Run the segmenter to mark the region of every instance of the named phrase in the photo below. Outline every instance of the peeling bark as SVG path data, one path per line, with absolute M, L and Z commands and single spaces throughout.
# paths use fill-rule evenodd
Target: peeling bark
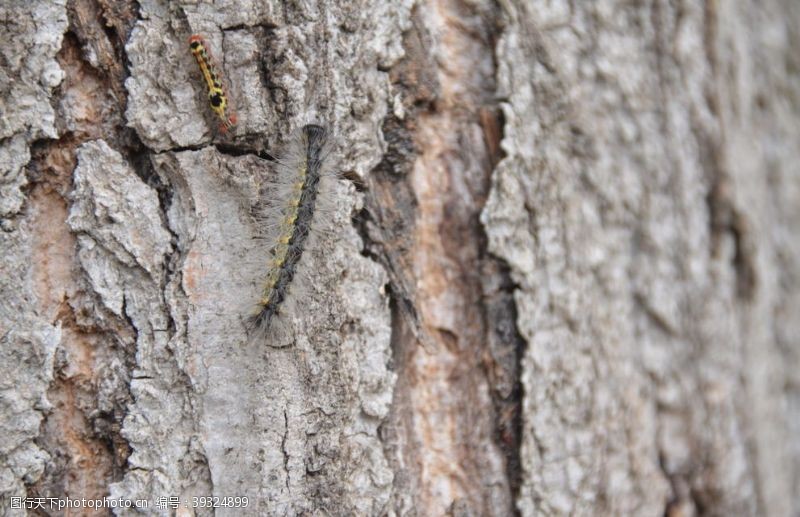
M 156 515 L 793 515 L 800 512 L 800 283 L 800 94 L 800 10 L 793 1 L 625 1 L 257 2 L 45 0 L 0 5 L 0 61 L 0 515 L 26 515 L 14 498 L 147 499 Z M 255 211 L 262 185 L 275 175 L 274 161 L 298 127 L 314 122 L 330 127 L 337 178 L 326 217 L 335 231 L 318 235 L 300 263 L 303 286 L 285 334 L 264 344 L 247 337 L 245 320 L 260 291 L 267 259 Z M 220 133 L 186 42 L 192 33 L 203 33 L 225 74 L 239 125 Z M 155 508 L 159 496 L 191 503 L 194 496 L 248 496 L 248 508 Z M 130 515 L 133 508 L 78 513 Z M 38 509 L 26 513 L 55 516 L 58 510 Z

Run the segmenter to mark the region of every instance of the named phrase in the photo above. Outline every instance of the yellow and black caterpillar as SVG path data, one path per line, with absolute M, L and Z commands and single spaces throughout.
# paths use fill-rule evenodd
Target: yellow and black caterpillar
M 328 137 L 325 128 L 314 124 L 304 126 L 292 143 L 286 153 L 277 163 L 278 173 L 275 180 L 263 194 L 266 200 L 263 215 L 270 223 L 265 224 L 266 239 L 271 243 L 271 258 L 261 296 L 255 313 L 250 319 L 250 331 L 262 335 L 266 333 L 275 317 L 279 314 L 294 280 L 302 256 L 307 247 L 315 216 L 319 212 L 321 182 L 326 177 L 325 160 L 328 154 Z
M 237 121 L 236 115 L 232 113 L 230 106 L 230 101 L 225 89 L 222 76 L 214 61 L 208 46 L 200 35 L 194 34 L 189 39 L 189 46 L 198 64 L 206 84 L 208 92 L 208 97 L 211 108 L 222 121 L 221 129 L 224 131 L 233 128 Z

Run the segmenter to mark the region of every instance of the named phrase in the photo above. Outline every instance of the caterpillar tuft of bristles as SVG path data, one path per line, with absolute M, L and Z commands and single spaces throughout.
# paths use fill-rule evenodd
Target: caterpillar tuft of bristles
M 254 314 L 249 318 L 248 330 L 251 337 L 266 337 L 284 310 L 297 276 L 298 267 L 307 248 L 318 216 L 323 180 L 332 174 L 326 170 L 328 151 L 328 133 L 321 125 L 310 124 L 303 127 L 293 140 L 284 155 L 276 163 L 276 176 L 262 191 L 262 204 L 259 210 L 262 237 L 269 243 L 270 255 L 261 295 Z

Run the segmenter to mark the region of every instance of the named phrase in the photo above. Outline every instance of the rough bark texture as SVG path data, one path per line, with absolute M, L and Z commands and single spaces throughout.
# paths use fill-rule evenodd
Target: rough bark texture
M 249 508 L 179 509 L 177 515 L 800 515 L 800 111 L 800 5 L 793 1 L 556 0 L 320 1 L 16 0 L 0 4 L 0 253 L 0 515 L 26 515 L 10 505 L 15 497 L 148 499 L 148 514 L 171 515 L 177 511 L 153 507 L 158 497 L 248 496 Z M 245 336 L 248 305 L 258 298 L 266 257 L 253 211 L 261 183 L 274 174 L 272 159 L 300 126 L 314 121 L 330 127 L 337 172 L 329 219 L 336 231 L 319 235 L 300 265 L 305 285 L 283 340 L 255 344 Z M 240 124 L 229 134 L 219 132 L 186 41 L 191 33 L 203 33 L 225 73 Z

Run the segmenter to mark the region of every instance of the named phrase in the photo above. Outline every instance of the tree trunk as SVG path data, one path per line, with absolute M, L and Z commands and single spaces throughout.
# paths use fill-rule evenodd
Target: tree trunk
M 0 515 L 61 515 L 58 501 L 107 498 L 114 508 L 67 510 L 67 514 L 247 515 L 800 515 L 800 179 L 800 5 L 795 0 L 590 2 L 559 0 L 324 1 L 13 0 L 2 5 L 0 159 Z M 281 166 L 274 160 L 309 122 L 329 128 L 334 178 L 316 218 L 331 228 L 314 235 L 298 264 L 281 334 L 248 335 L 247 318 L 263 290 L 269 253 L 257 207 Z M 208 103 L 205 83 L 187 43 L 191 34 L 202 34 L 223 75 L 238 124 L 225 133 Z M 147 510 L 120 507 L 126 501 L 147 500 Z

